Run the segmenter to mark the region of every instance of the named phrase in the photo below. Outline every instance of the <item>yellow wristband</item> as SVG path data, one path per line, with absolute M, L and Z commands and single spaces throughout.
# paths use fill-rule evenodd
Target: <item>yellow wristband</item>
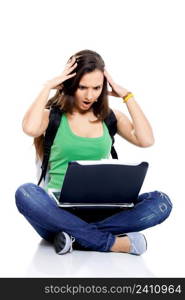
M 133 94 L 129 92 L 125 97 L 123 97 L 124 102 L 123 100 L 124 104 L 125 103 L 131 98 L 134 96 Z

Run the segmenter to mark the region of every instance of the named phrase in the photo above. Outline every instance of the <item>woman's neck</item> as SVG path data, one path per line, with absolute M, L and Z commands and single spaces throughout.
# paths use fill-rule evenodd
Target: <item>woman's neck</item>
M 85 115 L 86 116 L 94 114 L 93 111 L 93 109 L 91 109 L 87 111 L 81 110 L 77 108 L 74 107 L 72 111 L 72 114 L 75 115 L 79 115 L 84 116 Z

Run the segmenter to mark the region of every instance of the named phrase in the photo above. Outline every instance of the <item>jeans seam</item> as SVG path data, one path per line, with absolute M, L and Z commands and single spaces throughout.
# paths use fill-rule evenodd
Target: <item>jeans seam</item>
M 106 246 L 104 250 L 106 252 L 110 251 L 110 250 L 112 247 L 115 241 L 116 237 L 117 236 L 114 236 L 110 233 L 108 237 Z

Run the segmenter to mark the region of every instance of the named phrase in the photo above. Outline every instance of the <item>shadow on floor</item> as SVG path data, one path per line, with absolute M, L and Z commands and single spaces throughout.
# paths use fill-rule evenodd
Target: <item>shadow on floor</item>
M 68 253 L 64 255 L 58 255 L 56 254 L 52 245 L 44 240 L 41 240 L 35 253 L 28 267 L 27 268 L 25 276 L 28 277 L 155 277 L 154 275 L 148 268 L 145 261 L 144 256 L 137 256 L 124 253 L 103 252 L 89 251 L 83 251 L 75 250 L 74 249 L 72 253 Z

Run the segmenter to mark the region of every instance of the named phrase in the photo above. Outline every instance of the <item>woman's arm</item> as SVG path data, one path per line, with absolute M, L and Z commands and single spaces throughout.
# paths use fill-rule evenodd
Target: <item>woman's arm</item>
M 28 110 L 24 116 L 22 123 L 22 128 L 25 133 L 31 136 L 36 137 L 42 134 L 43 129 L 44 130 L 43 126 L 44 124 L 47 129 L 47 124 L 49 121 L 49 110 L 45 109 L 45 106 L 48 100 L 50 89 L 46 87 L 44 87 L 40 92 L 38 96 L 34 102 L 33 102 Z
M 138 104 L 135 100 L 133 95 L 126 103 L 132 122 L 128 118 L 125 114 L 117 110 L 113 110 L 116 116 L 117 120 L 117 126 L 119 135 L 135 145 L 142 147 L 148 147 L 154 144 L 154 138 L 151 126 L 149 122 Z M 109 73 L 104 69 L 104 74 L 107 79 L 112 91 L 107 93 L 112 96 L 124 98 L 128 93 L 129 91 L 115 83 Z
M 22 124 L 23 131 L 29 135 L 35 137 L 40 136 L 46 129 L 48 125 L 49 121 L 49 110 L 44 108 L 46 104 L 47 104 L 51 88 L 52 89 L 54 89 L 61 88 L 61 84 L 68 79 L 73 78 L 76 74 L 76 72 L 71 73 L 76 67 L 77 66 L 76 59 L 74 56 L 66 65 L 63 72 L 58 76 L 50 80 L 45 83 L 43 88 L 36 99 L 32 104 L 26 113 L 23 119 Z
M 117 127 L 118 131 L 117 133 L 128 141 L 140 147 L 148 147 L 153 145 L 154 143 L 154 138 L 151 126 L 149 122 L 138 104 L 132 96 L 126 103 L 129 112 L 132 120 L 132 122 L 130 121 L 126 115 L 121 112 L 117 110 L 113 110 L 116 116 L 117 120 Z

